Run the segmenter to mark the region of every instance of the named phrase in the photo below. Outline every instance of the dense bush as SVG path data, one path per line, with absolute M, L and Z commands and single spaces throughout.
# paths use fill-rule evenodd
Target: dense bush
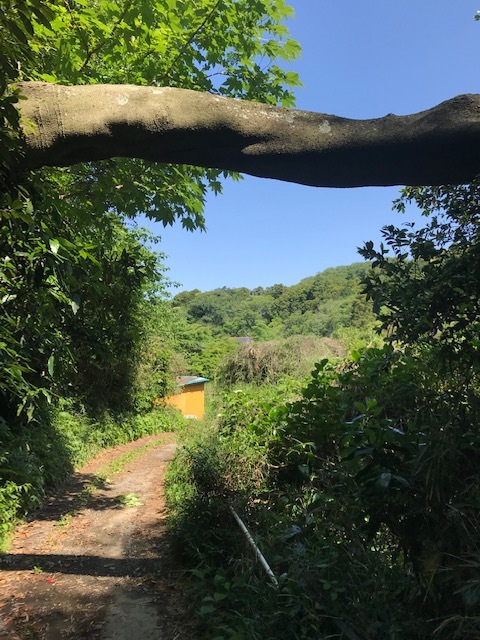
M 230 500 L 249 502 L 251 495 L 262 491 L 268 471 L 266 459 L 266 439 L 257 436 L 265 433 L 265 425 L 271 424 L 270 413 L 280 401 L 288 397 L 292 397 L 298 392 L 300 385 L 290 381 L 277 385 L 265 385 L 260 388 L 244 386 L 232 392 L 224 392 L 212 400 L 215 407 L 209 407 L 208 413 L 216 415 L 214 419 L 196 428 L 185 428 L 180 435 L 181 448 L 168 473 L 167 484 L 171 508 L 178 536 L 184 548 L 192 550 L 201 548 L 205 539 L 205 529 L 194 525 L 200 516 L 212 522 L 210 509 L 225 510 Z M 204 508 L 206 503 L 210 505 L 209 509 Z M 179 533 L 181 528 L 185 535 Z
M 192 563 L 201 562 L 204 604 L 200 611 L 218 638 L 351 638 L 365 640 L 480 638 L 480 567 L 478 469 L 480 464 L 478 346 L 478 185 L 457 188 L 407 189 L 397 206 L 411 199 L 432 215 L 424 229 L 387 227 L 384 231 L 387 246 L 377 250 L 368 242 L 362 253 L 377 262 L 365 285 L 369 296 L 375 300 L 385 332 L 386 346 L 354 352 L 342 366 L 320 361 L 298 398 L 286 403 L 279 396 L 267 411 L 255 391 L 227 395 L 214 435 L 210 436 L 208 461 L 197 449 L 196 468 L 206 468 L 217 486 L 230 486 L 229 501 L 239 505 L 278 576 L 279 587 L 274 590 L 247 560 L 241 560 L 238 539 L 231 535 L 216 554 L 200 540 L 190 549 Z M 187 449 L 186 476 L 191 488 L 190 510 L 195 511 L 197 497 L 205 491 L 189 466 Z M 242 490 L 226 483 L 231 469 L 236 469 L 235 482 Z M 211 465 L 209 461 L 226 457 L 227 465 Z M 249 464 L 241 463 L 245 450 L 250 452 Z
M 219 194 L 224 171 L 120 159 L 86 163 L 64 168 L 43 168 L 36 172 L 18 171 L 23 142 L 19 112 L 14 108 L 21 96 L 15 82 L 33 80 L 67 85 L 116 82 L 178 86 L 291 106 L 294 100 L 290 88 L 299 85 L 297 73 L 283 71 L 273 59 L 293 60 L 300 53 L 297 43 L 290 39 L 282 22 L 292 11 L 283 1 L 268 3 L 223 2 L 220 13 L 193 1 L 146 2 L 96 1 L 94 11 L 87 3 L 50 0 L 0 0 L 0 343 L 0 441 L 2 449 L 0 484 L 5 528 L 19 509 L 27 506 L 25 495 L 35 498 L 55 482 L 88 451 L 132 438 L 156 428 L 148 413 L 154 399 L 169 392 L 177 367 L 172 356 L 179 339 L 171 325 L 172 316 L 161 300 L 163 278 L 160 257 L 150 249 L 152 241 L 128 223 L 139 211 L 168 225 L 179 219 L 185 229 L 204 228 L 203 206 L 208 188 Z M 211 82 L 212 64 L 217 71 L 221 82 Z M 260 68 L 254 60 L 265 56 L 269 61 Z M 193 35 L 185 41 L 185 32 L 193 27 Z M 71 410 L 62 411 L 65 401 Z
M 150 249 L 152 237 L 125 224 L 125 212 L 107 194 L 107 182 L 98 190 L 103 171 L 92 165 L 67 169 L 20 172 L 17 165 L 23 149 L 19 114 L 15 107 L 21 96 L 13 83 L 19 80 L 54 80 L 52 65 L 59 49 L 62 69 L 57 79 L 68 84 L 79 79 L 78 71 L 68 64 L 75 45 L 55 42 L 56 36 L 78 38 L 78 29 L 88 23 L 88 11 L 76 22 L 81 6 L 34 0 L 18 3 L 2 0 L 0 4 L 0 261 L 0 524 L 3 537 L 15 519 L 38 502 L 46 490 L 59 482 L 70 469 L 103 446 L 115 444 L 161 428 L 156 419 L 134 414 L 151 408 L 153 398 L 167 391 L 171 380 L 168 336 L 150 357 L 148 345 L 153 341 L 153 324 L 160 325 L 165 315 L 159 307 L 163 281 L 161 257 Z M 63 29 L 61 22 L 71 18 L 76 27 Z M 109 188 L 115 192 L 117 183 L 109 179 Z
M 299 379 L 307 378 L 315 362 L 327 357 L 337 357 L 345 355 L 345 351 L 341 343 L 330 338 L 318 338 L 311 336 L 294 336 L 283 340 L 264 342 L 248 343 L 243 345 L 231 353 L 220 363 L 216 373 L 216 379 L 220 384 L 227 386 L 242 383 L 254 383 L 258 384 L 273 383 L 285 376 L 292 376 Z
M 358 576 L 358 588 L 387 579 L 384 588 L 393 591 L 395 597 L 388 605 L 390 621 L 382 619 L 381 606 L 369 614 L 380 617 L 368 620 L 366 602 L 358 595 L 357 605 L 343 597 L 336 606 L 331 600 L 326 610 L 335 612 L 353 628 L 362 628 L 366 638 L 370 624 L 382 629 L 376 636 L 395 637 L 394 630 L 410 638 L 429 638 L 437 628 L 437 636 L 448 638 L 462 627 L 462 637 L 474 637 L 478 634 L 480 593 L 475 575 L 478 554 L 477 535 L 479 502 L 475 489 L 480 439 L 475 434 L 475 416 L 478 410 L 479 395 L 476 389 L 462 387 L 458 378 L 447 382 L 431 371 L 431 362 L 386 348 L 368 352 L 339 374 L 320 365 L 301 399 L 290 406 L 280 436 L 272 451 L 279 487 L 301 486 L 299 497 L 306 506 L 296 517 L 296 525 L 312 534 L 305 536 L 316 543 L 328 540 L 354 564 L 359 553 L 369 572 Z M 334 561 L 328 572 L 342 585 L 344 568 Z M 389 584 L 388 573 L 396 579 Z
M 211 624 L 231 626 L 225 637 L 266 638 L 280 637 L 309 638 L 315 629 L 316 637 L 326 637 L 342 629 L 361 638 L 430 638 L 478 638 L 480 590 L 476 574 L 480 556 L 478 545 L 479 501 L 476 482 L 480 441 L 474 425 L 479 401 L 477 390 L 462 388 L 454 378 L 449 384 L 433 373 L 427 360 L 386 347 L 356 354 L 354 360 L 340 371 L 325 361 L 319 364 L 299 397 L 287 404 L 284 388 L 258 387 L 225 394 L 220 415 L 206 438 L 186 445 L 170 478 L 170 494 L 176 517 L 176 531 L 194 562 L 200 566 L 214 594 L 217 573 L 230 581 L 232 591 L 220 602 L 209 602 Z M 245 557 L 241 536 L 228 512 L 227 504 L 235 504 L 248 521 L 278 575 L 285 574 L 276 593 Z M 231 608 L 245 611 L 245 622 L 233 625 Z

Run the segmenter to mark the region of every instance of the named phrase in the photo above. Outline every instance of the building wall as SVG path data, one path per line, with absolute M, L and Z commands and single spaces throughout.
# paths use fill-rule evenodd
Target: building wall
M 199 419 L 203 419 L 204 415 L 204 382 L 196 384 L 192 384 L 181 388 L 179 392 L 166 399 L 166 403 L 178 408 L 184 416 L 193 416 Z

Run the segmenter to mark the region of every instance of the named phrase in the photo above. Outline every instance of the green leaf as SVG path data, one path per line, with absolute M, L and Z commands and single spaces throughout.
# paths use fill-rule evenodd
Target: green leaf
M 53 377 L 54 373 L 55 361 L 54 355 L 52 353 L 48 359 L 47 366 L 49 374 L 49 375 Z
M 216 608 L 212 606 L 207 605 L 203 605 L 199 610 L 199 615 L 203 616 L 208 615 L 215 612 L 216 610 Z
M 55 239 L 50 239 L 49 244 L 52 253 L 57 254 L 60 246 L 60 244 L 59 240 Z
M 218 602 L 219 601 L 223 600 L 228 597 L 228 594 L 225 593 L 215 592 L 213 596 L 214 601 Z
M 81 300 L 79 295 L 75 294 L 72 298 L 70 302 L 71 307 L 74 314 L 76 315 L 80 308 L 80 306 Z

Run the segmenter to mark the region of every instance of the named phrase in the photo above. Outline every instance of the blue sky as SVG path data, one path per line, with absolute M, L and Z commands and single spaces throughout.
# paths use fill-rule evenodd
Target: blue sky
M 384 0 L 289 0 L 296 17 L 288 22 L 291 36 L 301 43 L 303 56 L 292 66 L 300 75 L 305 88 L 297 90 L 297 108 L 356 118 L 378 117 L 391 113 L 401 115 L 423 110 L 459 93 L 479 93 L 478 65 L 480 60 L 480 24 L 472 19 L 480 6 L 480 0 L 403 0 L 399 2 Z M 381 226 L 402 221 L 402 217 L 391 210 L 391 202 L 398 194 L 399 188 L 328 189 L 307 187 L 246 176 L 240 183 L 227 182 L 222 196 L 208 198 L 206 209 L 207 232 L 186 232 L 178 225 L 172 228 L 148 224 L 163 239 L 159 249 L 168 255 L 169 277 L 182 285 L 173 292 L 197 288 L 203 291 L 223 286 L 252 288 L 280 283 L 290 285 L 327 268 L 360 260 L 355 248 L 367 240 L 379 241 Z M 413 211 L 408 219 L 419 217 Z

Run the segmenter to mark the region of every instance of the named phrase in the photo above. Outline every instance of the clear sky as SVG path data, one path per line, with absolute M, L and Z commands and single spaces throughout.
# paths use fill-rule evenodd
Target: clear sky
M 288 22 L 291 36 L 301 43 L 303 56 L 291 66 L 300 74 L 304 87 L 297 89 L 297 108 L 356 118 L 378 117 L 391 113 L 402 115 L 423 110 L 461 93 L 479 93 L 480 23 L 473 20 L 480 7 L 480 0 L 367 0 L 289 0 L 296 17 Z M 380 228 L 386 224 L 401 222 L 403 217 L 391 210 L 391 202 L 398 194 L 399 188 L 328 189 L 308 187 L 245 176 L 240 183 L 226 182 L 223 196 L 208 198 L 206 209 L 207 233 L 187 232 L 178 225 L 172 228 L 149 224 L 155 233 L 162 236 L 160 250 L 168 255 L 169 277 L 182 285 L 175 292 L 197 288 L 204 291 L 223 286 L 252 288 L 280 283 L 290 285 L 330 267 L 361 260 L 355 249 L 366 240 L 380 241 Z M 407 220 L 416 218 L 413 212 Z

